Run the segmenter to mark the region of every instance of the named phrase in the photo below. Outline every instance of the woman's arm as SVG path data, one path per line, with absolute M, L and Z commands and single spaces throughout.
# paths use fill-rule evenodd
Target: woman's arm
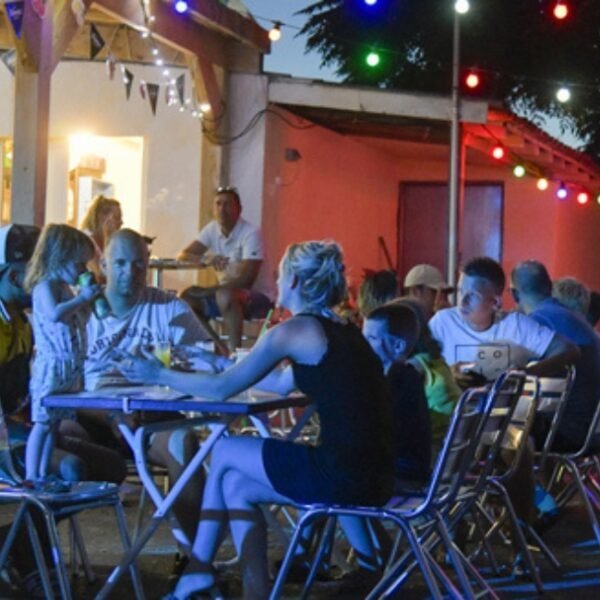
M 281 361 L 287 358 L 306 364 L 317 364 L 327 349 L 327 343 L 323 330 L 315 319 L 304 317 L 295 317 L 268 330 L 259 340 L 246 358 L 219 374 L 209 373 L 184 373 L 165 368 L 147 352 L 145 360 L 128 355 L 115 364 L 126 378 L 132 381 L 141 383 L 165 385 L 186 393 L 199 395 L 218 400 L 224 400 L 250 387 L 267 376 Z M 276 391 L 291 391 L 292 387 L 290 374 L 284 372 L 281 376 L 273 375 L 271 380 L 268 379 L 264 388 Z
M 78 295 L 64 300 L 61 297 L 61 283 L 53 281 L 45 280 L 37 284 L 33 291 L 33 296 L 34 310 L 41 312 L 47 318 L 53 322 L 65 321 L 68 316 L 90 302 L 100 292 L 100 287 L 96 284 L 82 288 Z

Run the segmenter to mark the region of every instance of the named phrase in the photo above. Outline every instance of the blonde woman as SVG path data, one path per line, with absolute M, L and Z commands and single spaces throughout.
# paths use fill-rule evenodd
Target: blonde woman
M 269 375 L 261 387 L 284 395 L 297 388 L 314 398 L 321 421 L 321 440 L 317 447 L 277 440 L 232 436 L 217 443 L 213 451 L 210 471 L 205 489 L 201 517 L 192 552 L 192 560 L 177 585 L 172 598 L 187 598 L 196 592 L 213 588 L 215 583 L 212 566 L 225 526 L 229 525 L 242 565 L 245 598 L 266 598 L 269 588 L 266 554 L 266 528 L 259 508 L 261 504 L 287 504 L 291 501 L 381 505 L 391 496 L 393 481 L 392 435 L 389 401 L 381 364 L 356 326 L 338 318 L 332 310 L 344 297 L 346 285 L 341 249 L 333 242 L 312 241 L 290 246 L 280 264 L 278 282 L 278 304 L 293 313 L 290 319 L 270 329 L 256 344 L 247 357 L 220 374 L 198 373 L 190 374 L 167 370 L 148 353 L 146 360 L 127 355 L 118 362 L 119 367 L 129 380 L 163 384 L 187 392 L 221 400 L 241 392 Z M 281 371 L 271 371 L 285 359 L 292 364 Z
M 94 245 L 95 251 L 93 259 L 88 266 L 95 274 L 97 278 L 102 279 L 100 262 L 108 241 L 113 234 L 123 226 L 121 206 L 117 200 L 100 195 L 94 198 L 87 211 L 81 223 L 80 228 L 83 231 L 90 237 Z

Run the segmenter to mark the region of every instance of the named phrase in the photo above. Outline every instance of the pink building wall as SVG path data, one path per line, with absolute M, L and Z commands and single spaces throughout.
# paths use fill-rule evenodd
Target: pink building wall
M 397 251 L 397 219 L 399 184 L 404 181 L 446 181 L 448 168 L 445 159 L 429 160 L 424 157 L 402 157 L 319 126 L 298 129 L 290 126 L 277 117 L 269 116 L 267 121 L 263 216 L 263 227 L 269 260 L 273 269 L 289 243 L 310 239 L 333 238 L 343 246 L 352 284 L 361 280 L 363 269 L 387 269 L 385 258 L 378 244 L 378 236 L 384 236 L 393 261 Z M 515 179 L 508 165 L 482 166 L 467 164 L 466 181 L 504 181 L 503 250 L 503 265 L 508 273 L 519 260 L 532 258 L 545 262 L 553 278 L 568 275 L 578 277 L 590 287 L 600 290 L 600 261 L 596 259 L 600 226 L 600 207 L 592 202 L 585 206 L 578 205 L 573 198 L 562 202 L 556 200 L 553 191 L 538 192 L 533 178 Z M 295 148 L 302 156 L 295 162 L 285 161 L 285 148 Z M 295 123 L 298 117 L 289 115 Z

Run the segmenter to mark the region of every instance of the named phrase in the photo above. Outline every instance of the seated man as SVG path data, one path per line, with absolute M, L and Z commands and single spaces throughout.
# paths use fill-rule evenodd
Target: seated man
M 262 241 L 259 230 L 240 216 L 242 208 L 239 194 L 235 188 L 217 188 L 213 209 L 214 219 L 200 231 L 197 239 L 192 242 L 177 256 L 178 260 L 191 261 L 214 267 L 219 283 L 211 287 L 192 286 L 183 291 L 182 297 L 203 321 L 220 316 L 224 319 L 225 331 L 228 336 L 228 347 L 231 352 L 241 345 L 243 318 L 263 318 L 272 306 L 270 299 L 263 293 L 255 289 L 260 269 L 264 258 Z
M 552 297 L 553 291 L 552 282 L 544 265 L 533 259 L 518 264 L 512 271 L 511 277 L 513 297 L 521 310 L 537 322 L 564 336 L 579 348 L 580 356 L 574 363 L 576 374 L 572 390 L 566 404 L 553 447 L 559 451 L 575 451 L 582 447 L 591 421 L 600 398 L 600 339 L 581 313 L 574 312 Z M 549 423 L 536 419 L 534 433 L 538 446 L 542 445 L 545 439 Z
M 433 337 L 441 344 L 443 357 L 453 369 L 458 384 L 464 388 L 481 383 L 482 374 L 475 374 L 481 354 L 485 357 L 490 347 L 497 347 L 504 364 L 496 365 L 504 369 L 514 367 L 521 368 L 535 376 L 551 375 L 567 365 L 572 364 L 579 356 L 578 348 L 561 336 L 527 316 L 517 312 L 500 313 L 502 295 L 505 285 L 505 275 L 500 264 L 488 257 L 479 257 L 471 260 L 463 268 L 459 279 L 457 307 L 441 310 L 432 318 L 429 324 Z M 508 486 L 517 514 L 523 521 L 529 522 L 532 516 L 534 488 L 532 458 L 531 452 L 524 452 L 522 461 L 517 472 Z M 531 360 L 538 360 L 534 365 L 526 366 Z M 461 366 L 469 367 L 465 373 Z M 484 369 L 483 376 L 484 380 L 487 374 Z
M 419 264 L 410 269 L 404 280 L 404 294 L 410 299 L 418 300 L 422 306 L 427 319 L 431 318 L 436 311 L 450 306 L 447 294 L 455 290 L 444 280 L 439 270 L 434 266 L 427 264 Z
M 121 229 L 111 237 L 102 260 L 102 267 L 106 276 L 105 295 L 113 313 L 102 320 L 92 313 L 87 328 L 88 349 L 84 365 L 84 382 L 86 390 L 93 390 L 104 385 L 112 385 L 124 380 L 111 361 L 116 351 L 123 351 L 136 354 L 143 347 L 148 347 L 161 342 L 168 342 L 172 345 L 181 344 L 190 344 L 206 339 L 206 333 L 190 309 L 184 302 L 165 291 L 147 286 L 148 248 L 143 236 L 129 229 Z M 150 458 L 168 469 L 171 482 L 177 479 L 197 449 L 197 442 L 193 432 L 174 431 L 155 434 L 149 453 Z M 174 506 L 175 515 L 189 539 L 193 539 L 198 521 L 203 478 L 199 476 L 191 479 Z M 105 414 L 98 415 L 87 411 L 79 411 L 82 422 L 89 428 L 105 421 Z
M 471 371 L 476 371 L 478 361 L 482 355 L 481 348 L 489 345 L 498 346 L 506 367 L 524 368 L 531 375 L 548 375 L 554 373 L 560 368 L 572 363 L 580 356 L 577 348 L 566 339 L 521 313 L 514 312 L 506 313 L 500 311 L 505 283 L 505 276 L 500 264 L 488 257 L 477 257 L 468 262 L 463 269 L 459 278 L 457 307 L 444 309 L 435 314 L 429 323 L 433 337 L 440 343 L 444 359 L 454 369 L 457 379 L 468 387 L 473 379 L 471 372 L 462 373 L 460 366 L 466 366 Z M 525 366 L 532 360 L 539 361 L 531 366 Z

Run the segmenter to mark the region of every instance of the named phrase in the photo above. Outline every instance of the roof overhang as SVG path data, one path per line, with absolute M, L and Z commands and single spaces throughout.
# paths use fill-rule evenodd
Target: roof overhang
M 303 118 L 344 135 L 352 136 L 377 147 L 401 156 L 414 156 L 419 144 L 422 149 L 429 148 L 429 156 L 447 161 L 452 110 L 451 97 L 368 88 L 271 75 L 269 85 L 269 101 Z M 460 110 L 468 161 L 473 164 L 498 165 L 498 161 L 491 158 L 490 150 L 499 141 L 507 148 L 506 167 L 519 162 L 524 164 L 531 175 L 565 180 L 600 192 L 600 167 L 588 156 L 561 143 L 528 121 L 509 112 L 490 106 L 487 101 L 462 99 Z M 410 151 L 404 151 L 408 144 Z

